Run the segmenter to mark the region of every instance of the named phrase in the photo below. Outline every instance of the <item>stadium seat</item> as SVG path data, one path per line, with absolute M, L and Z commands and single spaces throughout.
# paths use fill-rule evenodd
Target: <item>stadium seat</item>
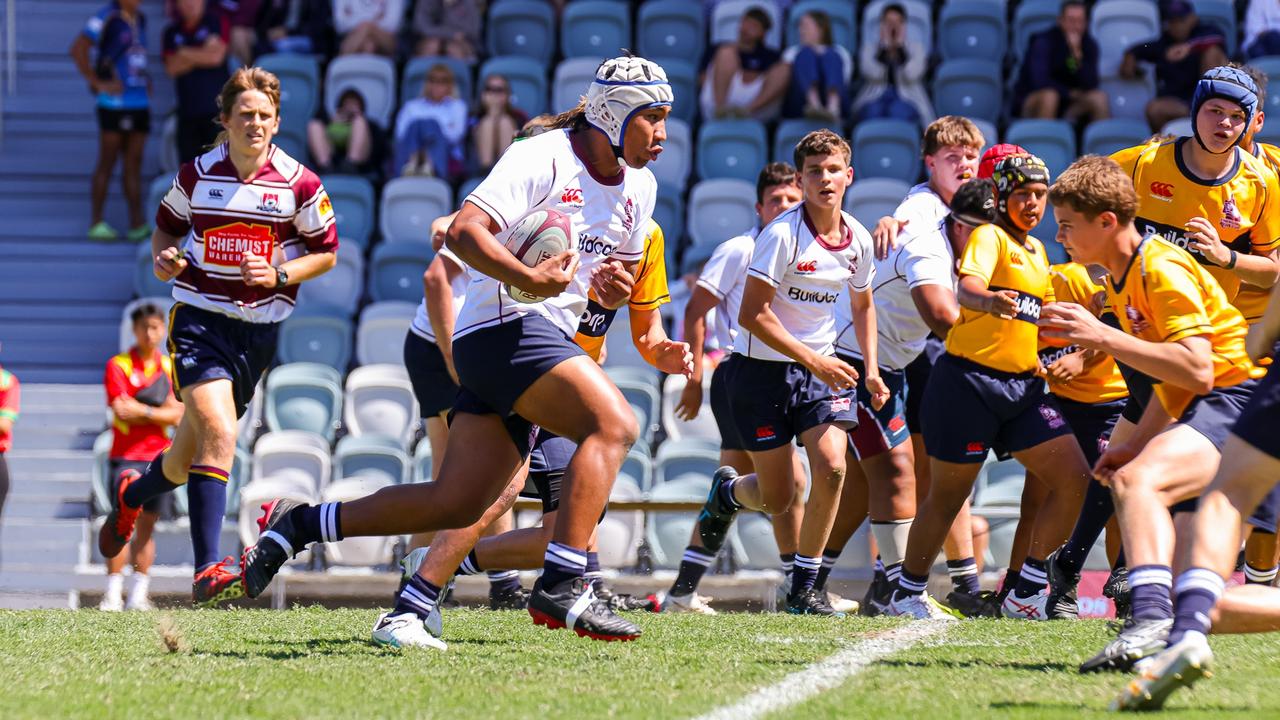
M 690 477 L 704 480 L 709 485 L 712 476 L 719 465 L 719 443 L 706 440 L 693 439 L 669 440 L 658 447 L 654 462 L 655 470 L 655 487 L 668 483 L 674 483 Z
M 280 363 L 308 362 L 325 364 L 342 372 L 350 362 L 351 350 L 351 325 L 347 318 L 308 314 L 323 308 L 294 313 L 281 324 L 278 343 L 277 358 Z
M 624 306 L 617 311 L 613 322 L 605 336 L 606 350 L 605 367 L 611 369 L 629 368 L 634 371 L 636 377 L 643 375 L 649 378 L 649 384 L 656 388 L 656 370 L 646 362 L 635 347 L 630 331 L 629 308 Z M 656 414 L 649 414 L 649 420 L 656 420 Z
M 364 365 L 353 370 L 346 379 L 344 406 L 344 424 L 352 438 L 372 435 L 396 439 L 403 448 L 410 442 L 419 423 L 419 411 L 407 371 L 403 363 Z
M 1273 113 L 1280 113 L 1280 56 L 1266 56 L 1250 60 L 1249 65 L 1255 68 L 1266 75 L 1268 79 L 1268 90 L 1267 97 L 1263 110 L 1269 117 L 1280 117 Z M 1274 135 L 1274 133 L 1268 133 L 1266 124 L 1262 134 Z M 1270 91 L 1271 87 L 1276 87 L 1276 91 Z
M 151 246 L 149 242 L 143 242 L 138 245 L 135 257 L 134 284 L 134 293 L 140 297 L 153 297 L 170 296 L 173 288 L 172 282 L 162 282 L 154 275 L 154 256 L 151 251 Z
M 325 545 L 325 560 L 328 565 L 362 567 L 372 566 L 377 567 L 389 565 L 392 561 L 392 550 L 399 537 L 376 537 L 354 537 Z M 366 473 L 336 480 L 323 490 L 322 502 L 342 502 L 363 498 L 393 483 L 380 473 Z
M 354 243 L 345 243 L 340 241 L 335 268 L 300 285 L 298 291 L 298 301 L 308 314 L 321 314 L 347 318 L 353 316 L 363 294 L 365 270 L 361 247 Z
M 1225 49 L 1227 57 L 1235 57 L 1237 53 L 1239 33 L 1234 2 L 1230 0 L 1192 0 L 1192 4 L 1201 22 L 1213 26 L 1222 31 L 1225 42 Z
M 1193 125 L 1190 117 L 1181 117 L 1168 122 L 1161 128 L 1160 135 L 1171 135 L 1181 137 L 1191 136 L 1193 133 Z
M 490 5 L 486 19 L 486 43 L 489 56 L 511 55 L 536 60 L 531 65 L 545 73 L 555 51 L 556 22 L 554 12 L 549 3 L 536 0 L 500 0 Z
M 698 117 L 698 100 L 700 89 L 698 82 L 698 67 L 688 60 L 681 59 L 663 58 L 660 63 L 666 73 L 673 92 L 674 102 L 670 116 L 692 125 Z M 682 58 L 691 56 L 681 54 Z
M 684 244 L 685 226 L 683 201 L 681 189 L 660 184 L 653 215 L 653 219 L 663 231 L 665 256 L 667 263 L 667 271 L 669 277 L 678 272 L 675 261 Z
M 595 74 L 601 62 L 601 58 L 580 56 L 565 59 L 556 66 L 552 83 L 551 112 L 558 113 L 570 110 L 577 106 L 589 85 L 594 80 Z
M 776 3 L 756 0 L 719 0 L 712 11 L 711 20 L 711 43 L 713 47 L 721 43 L 737 41 L 741 17 L 751 8 L 760 8 L 768 14 L 771 20 L 771 26 L 765 37 L 765 43 L 768 47 L 780 48 L 782 44 L 782 14 Z
M 341 418 L 342 402 L 341 385 L 332 375 L 320 372 L 320 368 L 331 369 L 312 363 L 293 363 L 279 366 L 269 373 L 266 388 L 264 414 L 269 431 L 299 430 L 314 434 L 332 442 Z
M 377 435 L 347 435 L 337 442 L 333 457 L 333 478 L 337 480 L 362 475 L 376 475 L 384 477 L 392 484 L 401 484 L 408 478 L 411 464 L 400 438 Z
M 940 12 L 936 50 L 944 60 L 966 58 L 1003 60 L 1006 49 L 1007 30 L 1005 20 L 1006 5 L 988 0 L 948 0 Z
M 846 3 L 834 3 L 823 0 L 802 0 L 792 5 L 788 13 L 785 47 L 790 47 L 799 44 L 798 25 L 800 17 L 811 11 L 820 11 L 827 15 L 831 24 L 832 39 L 835 45 L 856 56 L 857 52 L 856 13 L 856 4 L 852 2 Z
M 1056 25 L 1061 5 L 1060 0 L 1021 0 L 1015 9 L 1011 26 L 1012 41 L 1013 45 L 1011 49 L 1019 65 L 1027 50 L 1031 37 Z
M 990 60 L 964 58 L 945 61 L 938 66 L 932 85 L 932 92 L 935 110 L 939 116 L 951 114 L 980 119 L 993 123 L 998 121 L 1002 106 L 1003 95 L 1001 67 L 998 63 Z
M 693 186 L 689 196 L 686 229 L 693 245 L 706 245 L 713 247 L 752 228 L 756 223 L 754 184 L 745 180 L 722 178 L 702 181 Z
M 251 466 L 251 458 L 247 450 L 241 447 L 236 447 L 235 458 L 226 485 L 226 502 L 224 516 L 228 518 L 234 518 L 238 516 L 241 502 L 241 489 L 247 484 Z M 189 500 L 186 484 L 173 490 L 173 499 L 175 512 L 180 516 L 189 516 Z
M 980 477 L 975 484 L 974 507 L 1003 506 L 1020 506 L 1025 477 L 1025 469 L 1015 460 L 987 463 L 980 472 Z
M 696 162 L 699 179 L 732 178 L 754 182 L 761 168 L 766 163 L 768 148 L 765 128 L 759 121 L 746 119 L 733 120 L 710 120 L 703 123 L 698 133 Z
M 680 420 L 676 415 L 675 410 L 686 384 L 686 378 L 681 375 L 668 375 L 663 383 L 662 402 L 662 424 L 669 440 L 696 439 L 719 443 L 721 439 L 719 430 L 711 411 L 709 396 L 710 372 L 706 372 L 703 390 L 703 401 L 699 414 L 691 421 Z
M 920 131 L 914 124 L 891 119 L 875 119 L 861 122 L 855 125 L 852 140 L 852 154 L 855 177 L 866 179 L 875 178 L 892 178 L 911 184 L 916 182 L 921 173 L 920 146 Z
M 316 56 L 289 53 L 261 55 L 255 61 L 256 65 L 275 74 L 279 78 L 281 88 L 280 113 L 282 125 L 303 129 L 320 106 L 321 83 L 319 62 Z
M 90 484 L 92 511 L 94 517 L 107 515 L 112 510 L 112 503 L 110 486 L 112 481 L 108 476 L 110 468 L 110 453 L 114 440 L 113 432 L 108 428 L 97 435 L 93 444 L 92 449 L 94 459 L 90 474 Z
M 485 176 L 473 176 L 466 179 L 462 182 L 456 195 L 457 201 L 457 206 L 461 206 L 462 202 L 470 195 L 470 193 L 484 181 Z
M 535 63 L 531 63 L 527 57 L 509 56 L 490 57 L 481 66 L 477 83 L 482 85 L 488 76 L 495 74 L 505 77 L 511 90 L 511 103 L 531 117 L 544 113 L 547 106 L 547 74 L 544 68 Z
M 649 165 L 659 183 L 681 189 L 686 185 L 691 168 L 691 158 L 694 153 L 692 134 L 688 122 L 670 116 L 666 122 L 667 139 L 663 144 L 664 151 L 657 160 Z
M 664 59 L 674 57 L 701 58 L 705 50 L 706 32 L 702 7 L 686 0 L 652 0 L 640 4 L 637 17 L 636 43 L 638 52 L 641 56 L 653 59 L 666 67 Z
M 650 512 L 646 533 L 655 568 L 670 569 L 678 567 L 696 521 L 697 512 Z M 649 494 L 651 500 L 699 502 L 705 500 L 711 485 L 710 474 L 706 478 L 686 477 L 674 482 L 657 484 Z
M 1117 119 L 1131 119 L 1145 122 L 1145 107 L 1155 97 L 1154 78 L 1148 74 L 1134 81 L 1116 77 L 1103 78 L 1100 82 L 1100 87 L 1108 96 L 1111 117 Z
M 367 283 L 369 295 L 375 301 L 397 300 L 417 304 L 423 297 L 423 275 L 434 256 L 434 251 L 430 242 L 424 241 L 384 243 L 375 247 L 369 266 L 369 275 Z
M 252 397 L 244 413 L 239 419 L 237 425 L 237 444 L 239 448 L 253 448 L 264 423 L 265 379 L 259 379 Z
M 1000 136 L 997 128 L 995 124 L 989 121 L 978 118 L 969 118 L 972 123 L 978 128 L 984 139 L 984 150 L 1000 142 Z
M 644 536 L 644 514 L 639 511 L 609 512 L 599 523 L 596 530 L 599 558 L 602 567 L 611 568 L 630 568 L 635 566 L 638 560 L 638 550 L 640 541 Z M 627 501 L 639 501 L 643 495 L 641 488 L 628 478 L 620 476 L 615 482 L 610 493 L 610 500 Z
M 414 57 L 407 63 L 401 76 L 398 105 L 402 105 L 410 99 L 422 96 L 425 78 L 430 68 L 438 64 L 444 64 L 450 68 L 455 78 L 458 97 L 469 105 L 474 101 L 471 63 L 459 59 L 440 56 Z
M 872 0 L 864 8 L 861 29 L 860 47 L 870 46 L 875 48 L 878 44 L 880 16 L 885 5 L 892 3 L 903 5 L 907 12 L 907 36 L 909 40 L 917 42 L 926 49 L 933 48 L 932 8 L 931 4 L 922 0 Z
M 346 243 L 352 243 L 362 250 L 369 246 L 372 233 L 375 226 L 376 199 L 373 186 L 366 178 L 354 175 L 330 175 L 322 178 L 322 182 L 330 197 L 334 212 L 339 237 Z
M 1084 154 L 1108 155 L 1116 151 L 1142 143 L 1151 135 L 1148 125 L 1144 120 L 1114 118 L 1091 122 L 1085 129 L 1082 140 Z
M 341 55 L 331 60 L 326 70 L 324 99 L 327 112 L 331 114 L 336 110 L 338 100 L 348 88 L 356 88 L 364 97 L 367 116 L 385 129 L 390 128 L 391 120 L 397 105 L 397 88 L 394 62 L 388 58 L 376 55 Z
M 410 482 L 429 482 L 433 481 L 432 462 L 433 457 L 431 444 L 424 436 L 418 443 L 413 456 L 413 473 Z
M 132 313 L 139 307 L 146 304 L 152 304 L 158 307 L 167 317 L 169 310 L 175 302 L 171 296 L 160 295 L 162 296 L 143 297 L 133 300 L 126 305 L 121 314 L 119 352 L 125 352 L 135 344 L 135 337 L 131 317 Z M 162 350 L 167 350 L 162 346 Z
M 288 500 L 301 503 L 314 503 L 319 501 L 321 497 L 319 493 L 306 490 L 302 485 L 296 484 L 289 475 L 280 476 L 272 475 L 255 481 L 243 487 L 240 492 L 240 503 L 237 526 L 241 544 L 247 547 L 257 542 L 260 530 L 257 522 L 262 514 L 261 506 L 266 503 L 278 499 Z M 287 564 L 294 566 L 304 566 L 310 563 L 312 559 L 311 550 L 305 550 Z
M 777 569 L 779 564 L 779 550 L 774 536 L 772 523 L 767 515 L 757 512 L 748 511 L 739 513 L 735 521 L 731 539 L 735 560 L 739 568 L 758 570 Z
M 149 212 L 153 212 L 158 209 L 162 201 L 171 188 L 174 180 L 174 174 L 170 173 L 162 173 L 152 180 L 148 188 L 148 192 L 144 208 Z
M 390 243 L 406 241 L 431 241 L 430 226 L 435 219 L 451 214 L 455 209 L 451 189 L 448 183 L 436 177 L 399 177 L 388 181 L 383 188 L 379 212 L 379 226 L 383 241 Z
M 1072 125 L 1064 120 L 1021 119 L 1013 122 L 1005 133 L 1004 142 L 1020 145 L 1039 157 L 1045 162 L 1054 179 L 1077 157 L 1075 137 L 1075 131 Z
M 772 146 L 771 161 L 778 162 L 794 163 L 794 147 L 807 133 L 824 128 L 831 129 L 838 134 L 844 135 L 842 128 L 838 127 L 832 127 L 830 123 L 806 119 L 787 119 L 780 122 L 775 132 Z
M 172 178 L 178 171 L 180 164 L 177 147 L 177 122 L 176 115 L 165 118 L 161 127 L 158 164 L 161 174 Z
M 910 185 L 902 181 L 888 178 L 869 178 L 864 180 L 856 180 L 846 193 L 844 200 L 844 210 L 853 216 L 856 220 L 867 228 L 873 228 L 880 218 L 892 214 L 910 189 Z
M 632 47 L 630 8 L 627 4 L 605 0 L 577 0 L 564 7 L 561 19 L 560 48 L 564 57 L 569 58 L 587 57 L 602 58 L 618 56 L 624 48 Z
M 383 301 L 369 304 L 361 312 L 356 332 L 356 361 L 358 365 L 383 364 L 403 364 L 403 350 L 405 338 L 417 309 L 418 302 Z
M 634 447 L 626 456 L 619 474 L 619 481 L 626 480 L 642 490 L 647 490 L 653 486 L 653 472 L 652 461 L 646 451 Z
M 616 381 L 616 385 L 635 413 L 639 426 L 641 439 L 648 443 L 652 443 L 655 427 L 659 419 L 661 396 L 656 383 L 652 382 L 638 382 Z
M 1160 20 L 1156 4 L 1147 0 L 1101 0 L 1093 6 L 1090 16 L 1090 33 L 1099 41 L 1099 72 L 1102 77 L 1115 76 L 1124 53 L 1129 48 L 1138 43 L 1157 38 L 1160 34 Z
M 309 152 L 307 148 L 305 125 L 300 128 L 282 123 L 279 133 L 273 139 L 273 144 L 282 150 L 289 156 L 304 164 L 309 164 Z
M 245 488 L 256 486 L 267 478 L 275 478 L 278 484 L 292 485 L 309 498 L 313 500 L 332 478 L 332 467 L 329 441 L 320 435 L 299 430 L 285 430 L 265 433 L 253 448 L 250 478 Z

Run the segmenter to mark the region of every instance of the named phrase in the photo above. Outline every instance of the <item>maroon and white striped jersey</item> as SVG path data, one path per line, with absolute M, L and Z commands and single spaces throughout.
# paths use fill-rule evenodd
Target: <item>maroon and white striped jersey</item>
M 239 269 L 243 253 L 250 252 L 269 259 L 273 266 L 309 253 L 336 252 L 338 241 L 332 204 L 317 175 L 274 145 L 265 166 L 251 179 L 240 181 L 225 143 L 183 165 L 157 211 L 156 224 L 160 230 L 183 238 L 178 246 L 189 265 L 175 280 L 174 300 L 253 323 L 279 322 L 289 316 L 296 301 L 298 284 L 278 289 L 246 286 Z

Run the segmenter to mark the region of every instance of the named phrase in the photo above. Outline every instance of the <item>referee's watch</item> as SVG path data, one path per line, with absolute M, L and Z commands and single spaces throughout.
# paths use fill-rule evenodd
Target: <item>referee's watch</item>
M 276 267 L 276 288 L 281 288 L 287 285 L 289 278 L 287 272 L 281 267 Z

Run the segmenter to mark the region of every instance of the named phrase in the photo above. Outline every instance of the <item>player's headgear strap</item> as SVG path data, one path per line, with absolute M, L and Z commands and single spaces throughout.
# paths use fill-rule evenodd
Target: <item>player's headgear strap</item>
M 1021 186 L 1032 183 L 1043 183 L 1048 185 L 1050 181 L 1050 174 L 1044 162 L 1037 156 L 1030 154 L 1016 154 L 1002 157 L 994 166 L 992 178 L 996 188 L 996 209 L 999 216 L 1007 222 L 1012 222 L 1008 214 L 1007 199 L 1012 192 Z
M 622 145 L 628 123 L 635 114 L 649 108 L 672 105 L 673 93 L 665 72 L 660 65 L 642 57 L 622 56 L 603 62 L 599 67 L 585 97 L 585 119 L 593 127 L 605 134 L 617 155 L 621 156 Z
M 1196 84 L 1191 105 L 1191 113 L 1193 136 L 1202 148 L 1209 152 L 1201 137 L 1196 119 L 1203 104 L 1210 99 L 1219 98 L 1239 105 L 1245 113 L 1245 128 L 1251 123 L 1258 109 L 1258 88 L 1252 78 L 1242 69 L 1228 66 L 1220 66 L 1208 70 Z M 1246 132 L 1242 132 L 1226 153 L 1230 151 L 1243 139 Z

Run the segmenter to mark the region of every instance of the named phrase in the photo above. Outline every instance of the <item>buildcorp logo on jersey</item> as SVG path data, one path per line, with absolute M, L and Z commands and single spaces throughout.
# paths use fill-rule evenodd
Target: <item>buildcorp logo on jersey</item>
M 616 252 L 617 244 L 603 238 L 585 233 L 581 233 L 578 238 L 578 244 L 577 248 L 580 253 L 585 253 L 604 257 L 608 257 Z

